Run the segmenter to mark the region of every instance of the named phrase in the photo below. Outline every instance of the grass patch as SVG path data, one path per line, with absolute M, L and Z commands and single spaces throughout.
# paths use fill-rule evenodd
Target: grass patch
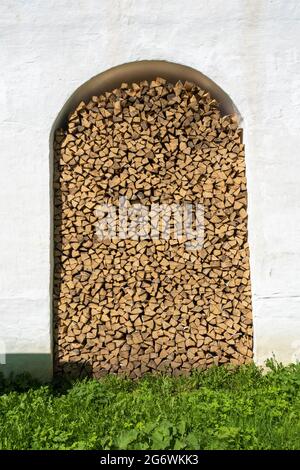
M 164 376 L 149 376 L 136 381 L 110 376 L 100 380 L 82 380 L 70 384 L 63 382 L 42 386 L 24 376 L 13 380 L 0 379 L 0 449 L 178 449 L 300 449 L 300 365 L 282 366 L 271 363 L 269 374 L 263 374 L 254 364 L 233 369 L 223 367 L 213 368 L 203 372 L 197 372 L 188 377 L 175 378 Z

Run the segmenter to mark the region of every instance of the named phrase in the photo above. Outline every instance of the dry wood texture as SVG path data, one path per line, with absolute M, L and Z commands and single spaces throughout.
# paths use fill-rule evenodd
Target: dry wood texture
M 56 134 L 54 183 L 55 201 L 55 271 L 54 275 L 55 339 L 55 367 L 59 373 L 88 372 L 97 377 L 109 372 L 128 374 L 134 378 L 148 372 L 167 371 L 175 374 L 186 373 L 192 369 L 225 363 L 242 364 L 252 359 L 252 325 L 248 243 L 247 238 L 247 199 L 244 154 L 240 128 L 232 117 L 222 117 L 217 104 L 206 92 L 189 83 L 170 84 L 160 77 L 150 83 L 146 81 L 133 85 L 122 84 L 120 88 L 91 99 L 89 103 L 81 103 L 69 118 L 67 130 L 58 130 Z M 188 251 L 181 240 L 137 240 L 127 239 L 99 240 L 95 237 L 96 205 L 104 201 L 115 205 L 120 195 L 143 204 L 164 203 L 201 202 L 205 209 L 205 239 L 202 249 Z

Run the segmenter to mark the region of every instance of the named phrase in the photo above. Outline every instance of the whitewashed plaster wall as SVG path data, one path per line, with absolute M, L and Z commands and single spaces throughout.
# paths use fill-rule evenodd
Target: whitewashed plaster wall
M 242 114 L 245 140 L 249 203 L 249 232 L 255 337 L 255 361 L 261 363 L 273 354 L 281 361 L 286 363 L 300 359 L 300 171 L 299 144 L 300 118 L 300 2 L 295 0 L 0 0 L 0 153 L 1 157 L 0 188 L 1 223 L 0 234 L 0 346 L 6 349 L 7 363 L 3 370 L 27 370 L 46 377 L 51 375 L 51 238 L 49 149 L 49 135 L 56 116 L 71 93 L 86 80 L 110 67 L 126 62 L 144 59 L 163 59 L 192 66 L 211 78 L 229 94 Z

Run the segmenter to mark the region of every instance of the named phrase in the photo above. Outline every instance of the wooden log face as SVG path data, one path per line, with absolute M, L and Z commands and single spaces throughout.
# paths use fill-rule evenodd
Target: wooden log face
M 244 153 L 240 129 L 233 118 L 221 116 L 217 103 L 204 91 L 189 83 L 170 84 L 160 77 L 150 83 L 122 84 L 119 88 L 79 105 L 69 119 L 67 129 L 56 131 L 54 185 L 55 200 L 54 229 L 55 255 L 54 290 L 55 367 L 58 373 L 87 372 L 97 377 L 109 372 L 127 374 L 134 378 L 150 372 L 163 371 L 176 374 L 188 373 L 191 369 L 226 363 L 239 364 L 252 361 L 252 326 L 249 254 L 247 239 L 247 196 Z M 186 232 L 177 238 L 172 235 L 181 222 L 182 214 L 173 208 L 200 204 L 204 212 L 203 243 L 187 250 Z M 119 225 L 117 231 L 112 219 L 108 219 L 109 236 L 99 238 L 98 220 L 104 207 L 115 207 Z M 171 223 L 167 212 L 163 212 L 159 227 L 169 227 L 169 238 L 156 233 L 152 226 L 156 211 L 160 212 L 162 207 L 173 207 Z M 120 197 L 129 206 L 126 236 L 122 236 L 120 228 Z M 153 217 L 150 222 L 146 216 L 150 210 Z

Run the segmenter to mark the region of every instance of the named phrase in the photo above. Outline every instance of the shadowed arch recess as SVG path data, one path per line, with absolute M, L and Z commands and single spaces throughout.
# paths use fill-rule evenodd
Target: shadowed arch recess
M 55 371 L 63 374 L 100 376 L 108 372 L 127 374 L 134 378 L 146 372 L 163 371 L 179 374 L 188 372 L 194 368 L 229 362 L 235 364 L 249 362 L 252 357 L 252 322 L 249 256 L 247 238 L 247 197 L 244 154 L 241 131 L 238 127 L 241 117 L 231 98 L 214 82 L 197 70 L 183 65 L 162 61 L 142 61 L 119 65 L 92 78 L 77 89 L 67 101 L 58 115 L 52 128 L 50 142 L 51 162 L 54 166 L 53 216 L 54 260 L 54 280 L 53 291 Z M 219 127 L 217 133 L 223 136 L 226 148 L 221 148 L 220 137 L 214 138 L 215 126 L 211 127 L 213 143 L 210 150 L 208 138 L 203 158 L 202 168 L 206 168 L 212 158 L 211 168 L 199 176 L 201 199 L 205 206 L 208 226 L 214 225 L 215 235 L 205 240 L 204 248 L 184 257 L 192 275 L 198 276 L 196 288 L 176 282 L 175 290 L 174 319 L 170 313 L 170 295 L 163 275 L 157 282 L 168 307 L 166 315 L 152 313 L 148 294 L 142 294 L 142 301 L 135 302 L 135 293 L 130 301 L 133 313 L 122 302 L 122 296 L 113 297 L 114 293 L 105 261 L 100 270 L 85 267 L 95 259 L 94 254 L 111 250 L 109 257 L 111 263 L 114 256 L 119 257 L 118 243 L 112 247 L 95 243 L 90 230 L 80 229 L 77 241 L 78 220 L 92 216 L 93 209 L 82 211 L 83 202 L 73 197 L 83 180 L 87 181 L 84 191 L 93 183 L 90 173 L 92 163 L 85 164 L 83 148 L 79 149 L 75 129 L 88 135 L 90 126 L 83 130 L 82 120 L 87 121 L 90 107 L 77 110 L 74 123 L 69 127 L 69 117 L 81 102 L 88 103 L 93 96 L 97 97 L 120 87 L 121 83 L 139 83 L 145 80 L 151 81 L 161 77 L 171 84 L 189 82 L 208 92 L 218 105 L 212 105 Z M 106 195 L 112 195 L 112 188 L 124 190 L 116 182 L 129 162 L 123 155 L 124 169 L 118 162 L 115 175 L 96 166 L 103 183 L 109 190 Z M 125 276 L 123 293 L 151 291 L 151 280 L 138 281 L 132 291 L 132 281 Z M 114 337 L 115 320 L 111 317 L 105 302 L 105 294 L 113 305 L 114 316 L 121 312 L 128 321 Z M 176 147 L 167 145 L 167 157 L 176 166 Z M 160 248 L 159 261 L 175 250 L 166 243 L 165 252 Z M 168 333 L 163 343 L 160 332 L 162 321 Z M 164 173 L 175 181 L 172 166 Z M 148 191 L 145 187 L 136 192 L 139 197 Z M 132 170 L 139 176 L 133 159 Z M 96 278 L 99 290 L 92 288 Z M 162 311 L 158 301 L 154 310 Z M 89 199 L 89 207 L 93 208 L 93 201 Z M 145 249 L 153 253 L 152 246 Z M 136 248 L 129 244 L 131 252 Z M 153 344 L 149 346 L 149 334 Z M 162 272 L 158 264 L 157 273 Z M 142 251 L 147 258 L 148 251 Z M 211 157 L 207 157 L 207 148 Z

